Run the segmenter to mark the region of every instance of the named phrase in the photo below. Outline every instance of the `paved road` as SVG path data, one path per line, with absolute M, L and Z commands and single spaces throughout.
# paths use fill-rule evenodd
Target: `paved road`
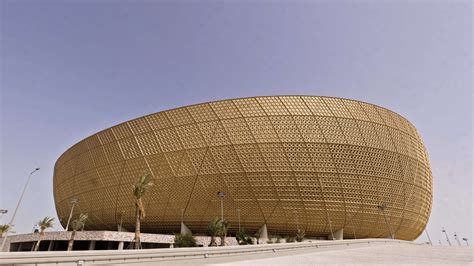
M 290 265 L 294 266 L 305 265 L 384 265 L 388 264 L 397 265 L 417 265 L 421 264 L 430 265 L 474 265 L 473 260 L 474 248 L 464 247 L 419 246 L 404 244 L 375 244 L 370 246 L 342 247 L 329 247 L 305 249 L 300 250 L 272 252 L 263 253 L 248 255 L 240 255 L 216 257 L 204 259 L 199 258 L 193 259 L 143 263 L 137 264 L 125 264 L 128 265 L 177 265 L 189 266 L 206 265 L 225 266 L 248 265 Z M 126 265 L 124 264 L 113 264 L 116 265 Z
M 296 254 L 288 254 L 281 256 L 277 254 L 270 256 L 266 254 L 265 258 L 255 259 L 245 259 L 237 261 L 217 263 L 215 265 L 225 266 L 244 265 L 321 265 L 336 264 L 341 265 L 354 264 L 358 265 L 405 264 L 412 264 L 444 265 L 448 264 L 457 265 L 474 265 L 473 260 L 474 248 L 462 247 L 434 247 L 406 245 L 395 245 L 382 245 L 359 247 L 353 247 L 312 251 Z
M 137 265 L 172 265 L 194 266 L 203 265 L 229 266 L 240 265 L 289 265 L 293 266 L 304 265 L 382 265 L 390 264 L 395 265 L 417 265 L 421 264 L 428 265 L 473 265 L 474 248 L 470 247 L 445 247 L 437 246 L 433 247 L 401 242 L 394 243 L 372 242 L 369 244 L 365 244 L 328 246 L 310 247 L 288 250 L 278 250 L 274 252 L 271 250 L 255 253 L 247 253 L 236 255 L 213 255 L 208 258 L 201 256 L 197 256 L 185 258 L 167 258 L 150 260 L 145 257 L 140 257 L 139 261 L 135 260 L 119 261 L 104 261 L 92 263 L 88 262 L 84 265 L 92 265 L 101 264 L 122 266 Z M 52 265 L 78 265 L 75 263 L 49 264 Z

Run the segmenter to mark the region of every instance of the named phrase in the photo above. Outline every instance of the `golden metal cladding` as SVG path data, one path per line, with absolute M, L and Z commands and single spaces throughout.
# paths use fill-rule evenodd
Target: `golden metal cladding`
M 344 228 L 344 238 L 388 237 L 390 233 L 383 214 L 376 206 L 384 204 L 388 223 L 396 238 L 411 240 L 418 237 L 426 225 L 430 214 L 432 201 L 432 177 L 427 154 L 419 134 L 411 123 L 396 113 L 374 105 L 358 101 L 338 98 L 309 96 L 269 96 L 225 100 L 193 105 L 155 113 L 117 125 L 92 135 L 68 149 L 56 162 L 54 173 L 54 195 L 57 212 L 63 225 L 67 222 L 73 197 L 79 199 L 74 213 L 86 212 L 90 215 L 85 229 L 96 230 L 116 230 L 120 223 L 128 230 L 134 230 L 134 200 L 131 187 L 137 178 L 145 172 L 152 174 L 154 184 L 144 197 L 147 216 L 142 222 L 142 232 L 179 232 L 181 220 L 194 232 L 203 233 L 210 220 L 220 214 L 220 200 L 216 192 L 225 191 L 224 215 L 230 222 L 231 232 L 235 232 L 240 217 L 241 226 L 250 234 L 266 223 L 270 235 L 295 234 L 297 229 L 305 229 L 307 236 L 325 236 Z

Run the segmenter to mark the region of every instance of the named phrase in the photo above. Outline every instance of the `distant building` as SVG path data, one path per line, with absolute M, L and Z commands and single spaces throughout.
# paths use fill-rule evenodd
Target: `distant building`
M 239 225 L 251 234 L 266 226 L 270 235 L 294 235 L 298 229 L 305 230 L 306 236 L 318 238 L 384 238 L 390 236 L 390 230 L 397 239 L 413 240 L 421 234 L 429 218 L 432 201 L 432 177 L 427 154 L 421 139 L 414 126 L 400 115 L 381 107 L 359 101 L 328 97 L 302 96 L 269 96 L 224 100 L 182 107 L 137 118 L 101 131 L 77 143 L 60 156 L 54 168 L 54 197 L 58 216 L 63 226 L 67 223 L 73 198 L 79 198 L 73 215 L 86 211 L 89 215 L 85 230 L 116 230 L 121 225 L 125 230 L 134 231 L 135 209 L 132 187 L 139 176 L 146 172 L 152 175 L 154 184 L 144 197 L 147 216 L 142 222 L 142 232 L 170 234 L 181 230 L 181 220 L 193 233 L 204 234 L 211 218 L 220 216 L 220 199 L 216 192 L 226 192 L 223 199 L 224 217 L 230 222 L 230 233 L 234 235 Z

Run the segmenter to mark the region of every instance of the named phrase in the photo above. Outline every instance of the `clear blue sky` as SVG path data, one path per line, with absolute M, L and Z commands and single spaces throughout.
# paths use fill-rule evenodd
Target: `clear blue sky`
M 434 204 L 428 228 L 434 241 L 444 240 L 439 229 L 444 225 L 452 237 L 454 231 L 473 240 L 472 127 L 473 76 L 472 27 L 471 1 L 357 1 L 305 1 L 110 1 L 15 1 L 1 0 L 1 144 L 0 208 L 13 210 L 28 174 L 34 167 L 42 167 L 33 179 L 15 222 L 17 232 L 28 232 L 38 219 L 46 215 L 55 216 L 52 188 L 53 167 L 56 160 L 68 147 L 91 134 L 118 123 L 146 114 L 184 105 L 219 99 L 260 95 L 293 94 L 326 95 L 356 99 L 384 106 L 404 116 L 414 124 L 422 135 L 430 157 L 434 179 Z M 11 215 L 6 215 L 1 222 L 6 223 Z

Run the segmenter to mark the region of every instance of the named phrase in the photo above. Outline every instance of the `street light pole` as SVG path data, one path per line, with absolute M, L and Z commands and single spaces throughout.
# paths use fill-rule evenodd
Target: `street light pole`
M 330 228 L 331 235 L 332 239 L 330 240 L 335 240 L 332 228 L 332 223 L 330 219 L 328 219 L 329 224 Z
M 221 221 L 224 221 L 223 206 L 223 200 L 226 194 L 224 193 L 226 192 L 218 192 L 217 194 L 219 197 L 221 201 Z
M 457 240 L 458 246 L 461 246 L 461 244 L 456 233 L 457 232 L 454 232 L 454 235 L 456 242 Z
M 430 245 L 431 246 L 433 246 L 430 236 L 428 233 L 427 229 L 425 227 L 425 232 L 427 235 Z
M 394 237 L 391 227 L 389 223 L 385 212 L 386 206 L 385 204 L 379 204 L 381 205 L 377 205 L 377 208 L 383 213 L 385 222 L 389 230 L 390 236 L 393 241 Z
M 353 216 L 352 218 L 353 214 L 351 213 L 348 215 L 351 222 L 352 232 L 353 230 L 354 239 L 358 239 L 356 237 L 355 228 L 353 222 L 353 218 L 352 220 Z
M 241 231 L 241 227 L 240 216 L 240 209 L 237 209 L 238 215 L 238 223 L 239 233 Z
M 122 232 L 123 230 L 122 231 L 123 219 L 124 212 L 122 209 L 120 219 L 119 232 Z
M 4 209 L 0 209 L 0 215 L 1 213 L 0 218 L 2 218 L 4 214 L 8 213 L 8 210 Z
M 19 207 L 23 198 L 29 183 L 33 174 L 34 173 L 39 170 L 40 170 L 40 168 L 36 168 L 30 173 L 21 195 L 15 209 L 11 219 L 9 223 L 7 223 L 11 226 L 12 226 L 16 215 Z M 5 232 L 5 236 L 0 247 L 0 252 L 3 251 L 3 248 L 8 236 L 9 231 L 7 229 L 7 232 Z
M 442 232 L 444 232 L 446 237 L 447 243 L 448 241 L 449 246 L 453 246 L 452 245 L 450 241 L 447 233 L 445 229 L 444 228 L 443 226 L 442 228 Z
M 296 225 L 297 232 L 299 232 L 300 228 L 299 230 L 299 224 L 298 213 L 295 209 L 294 213 L 295 217 Z
M 73 212 L 75 205 L 80 201 L 76 198 L 73 198 L 71 201 L 72 205 L 70 213 L 67 224 L 65 230 L 66 231 L 68 231 L 68 226 L 69 228 L 70 221 L 72 217 Z
M 469 246 L 468 239 L 469 238 L 464 238 L 461 240 L 465 241 L 467 246 Z

